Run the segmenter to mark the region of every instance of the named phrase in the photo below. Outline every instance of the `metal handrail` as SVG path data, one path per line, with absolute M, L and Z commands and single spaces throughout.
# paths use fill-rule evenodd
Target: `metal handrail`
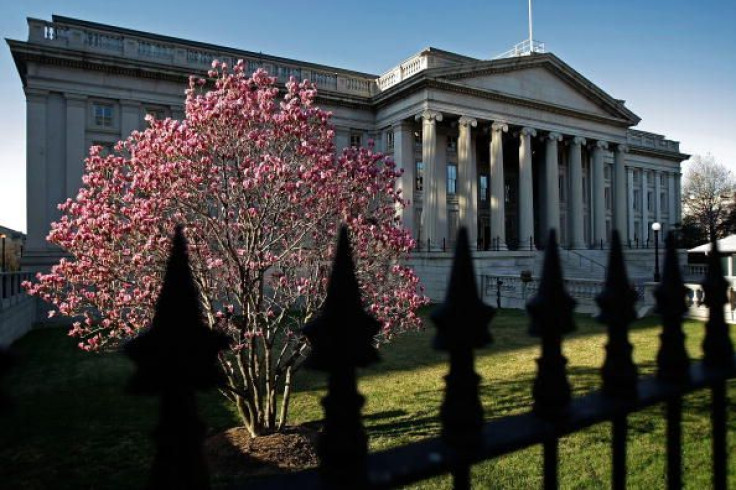
M 604 274 L 607 272 L 607 266 L 596 261 L 572 249 L 567 249 L 568 259 L 570 254 L 576 255 L 579 259 L 579 264 L 582 268 L 584 260 L 589 262 L 593 267 L 593 265 L 601 268 Z M 592 266 L 591 269 L 592 271 Z

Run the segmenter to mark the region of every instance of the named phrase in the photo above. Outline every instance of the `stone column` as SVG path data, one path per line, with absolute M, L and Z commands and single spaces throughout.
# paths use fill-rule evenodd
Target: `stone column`
M 87 103 L 87 97 L 82 95 L 72 94 L 65 94 L 66 104 L 66 122 L 65 126 L 66 132 L 66 153 L 65 157 L 66 169 L 66 184 L 65 188 L 67 197 L 72 198 L 76 197 L 78 191 L 82 184 L 82 177 L 84 169 L 84 160 L 87 148 L 85 148 L 85 138 Z
M 628 236 L 627 215 L 630 211 L 627 201 L 625 156 L 628 151 L 628 146 L 620 144 L 615 148 L 614 159 L 614 193 L 614 228 L 618 230 L 622 241 Z
M 421 215 L 422 227 L 425 232 L 425 237 L 429 239 L 432 250 L 441 248 L 441 242 L 442 238 L 438 229 L 438 206 L 437 197 L 440 178 L 437 166 L 437 145 L 436 122 L 442 120 L 442 114 L 436 111 L 426 110 L 416 116 L 416 120 L 422 120 L 422 158 L 424 166 L 423 210 Z
M 416 237 L 416 230 L 414 230 L 414 207 L 415 171 L 413 125 L 410 121 L 403 120 L 394 124 L 392 128 L 394 136 L 394 141 L 393 158 L 397 168 L 403 171 L 401 178 L 397 180 L 397 186 L 401 193 L 401 197 L 407 202 L 401 213 L 402 226 L 411 232 L 412 236 Z
M 491 232 L 492 242 L 496 245 L 499 250 L 507 250 L 505 235 L 505 194 L 503 160 L 503 133 L 508 132 L 508 125 L 504 123 L 496 122 L 491 125 L 490 162 L 490 195 Z
M 434 196 L 434 200 L 436 208 L 436 242 L 438 248 L 447 250 L 451 240 L 449 234 L 447 203 L 447 135 L 444 128 L 436 126 L 436 135 L 435 158 L 434 162 L 436 186 L 435 185 L 436 192 Z
M 667 174 L 668 188 L 668 213 L 669 217 L 668 222 L 670 230 L 674 229 L 675 223 L 680 222 L 676 215 L 676 204 L 675 197 L 676 193 L 675 188 L 675 172 L 671 172 Z
M 523 127 L 519 134 L 520 139 L 519 152 L 519 239 L 519 249 L 524 250 L 530 248 L 530 238 L 532 245 L 534 242 L 534 218 L 533 211 L 534 207 L 533 196 L 533 178 L 531 137 L 537 134 L 535 129 L 527 127 Z
M 27 204 L 27 232 L 26 251 L 39 251 L 48 248 L 45 238 L 49 230 L 49 220 L 47 214 L 47 167 L 46 163 L 47 151 L 47 144 L 46 124 L 48 95 L 46 91 L 27 88 L 25 92 L 26 96 L 27 123 L 26 150 L 27 158 L 26 162 L 27 188 L 26 200 Z
M 605 189 L 604 162 L 604 155 L 608 148 L 608 142 L 598 140 L 593 147 L 592 163 L 593 209 L 593 221 L 594 225 L 593 232 L 593 242 L 594 246 L 598 246 L 603 242 L 607 241 L 606 232 Z
M 477 242 L 477 173 L 475 155 L 472 149 L 472 139 L 471 128 L 477 127 L 477 120 L 463 115 L 459 118 L 458 159 L 458 190 L 459 218 L 460 224 L 467 228 L 471 248 L 475 249 Z
M 128 100 L 121 100 L 121 138 L 124 139 L 130 136 L 131 132 L 135 130 L 140 130 L 143 119 L 142 118 L 142 106 L 139 102 Z
M 642 197 L 641 202 L 642 206 L 641 217 L 641 242 L 642 246 L 646 246 L 649 235 L 648 218 L 649 220 L 648 209 L 648 187 L 647 170 L 643 168 L 641 170 L 641 189 Z
M 628 213 L 628 236 L 631 243 L 633 244 L 638 233 L 635 229 L 635 216 L 634 203 L 634 188 L 633 167 L 627 167 L 628 193 L 628 207 L 627 205 Z
M 586 247 L 583 234 L 583 222 L 584 218 L 583 207 L 583 198 L 582 157 L 582 147 L 586 142 L 585 138 L 579 137 L 573 137 L 569 144 L 570 156 L 569 160 L 570 164 L 570 173 L 571 225 L 570 241 L 572 248 L 582 249 Z
M 545 162 L 546 184 L 545 182 L 547 203 L 545 203 L 546 215 L 546 226 L 550 229 L 555 229 L 559 240 L 560 224 L 560 209 L 559 176 L 558 144 L 562 139 L 561 133 L 551 132 L 547 136 L 546 141 Z M 544 238 L 546 241 L 548 230 L 544 230 Z

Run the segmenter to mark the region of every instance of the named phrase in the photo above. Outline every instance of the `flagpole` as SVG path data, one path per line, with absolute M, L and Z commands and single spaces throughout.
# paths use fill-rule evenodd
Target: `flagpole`
M 529 35 L 530 49 L 530 53 L 534 53 L 533 40 L 533 34 L 532 11 L 532 0 L 528 0 L 528 5 Z

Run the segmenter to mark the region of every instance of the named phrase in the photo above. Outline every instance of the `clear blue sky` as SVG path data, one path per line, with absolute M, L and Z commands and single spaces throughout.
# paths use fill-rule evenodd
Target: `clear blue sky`
M 432 46 L 476 57 L 491 58 L 527 37 L 527 0 L 389 1 L 378 0 L 278 1 L 249 0 L 240 2 L 217 0 L 200 1 L 128 0 L 124 2 L 92 0 L 0 0 L 0 33 L 3 38 L 27 39 L 26 16 L 47 19 L 56 14 L 163 34 L 379 74 L 424 47 Z M 614 97 L 626 100 L 628 107 L 643 118 L 639 128 L 654 131 L 681 142 L 684 153 L 712 154 L 736 173 L 736 0 L 534 0 L 534 38 L 546 42 L 547 48 Z M 0 224 L 25 231 L 25 106 L 22 86 L 5 42 L 0 50 Z

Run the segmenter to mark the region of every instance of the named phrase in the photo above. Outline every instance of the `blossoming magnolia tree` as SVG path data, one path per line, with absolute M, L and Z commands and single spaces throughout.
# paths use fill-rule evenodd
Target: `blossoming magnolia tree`
M 426 302 L 414 273 L 398 262 L 414 245 L 413 238 L 396 223 L 397 208 L 405 204 L 394 183 L 400 174 L 391 161 L 369 149 L 348 148 L 336 157 L 329 114 L 315 106 L 316 89 L 311 83 L 290 81 L 281 100 L 274 79 L 261 69 L 248 78 L 242 62 L 232 67 L 215 62 L 209 76 L 212 82 L 191 77 L 186 100 L 186 118 L 182 121 L 148 119 L 148 128 L 117 144 L 114 155 L 103 156 L 98 148 L 91 148 L 79 196 L 60 205 L 63 217 L 52 226 L 48 239 L 71 254 L 27 287 L 30 292 L 54 304 L 60 314 L 79 319 L 70 331 L 84 350 L 97 350 L 130 338 L 149 323 L 162 278 L 172 232 L 176 224 L 184 223 L 194 272 L 207 324 L 228 334 L 231 349 L 219 358 L 228 383 L 221 390 L 234 404 L 252 436 L 280 430 L 286 422 L 292 379 L 309 349 L 300 329 L 317 313 L 325 297 L 329 267 L 339 223 L 348 224 L 364 302 L 383 326 L 378 342 L 398 333 L 421 325 L 415 310 Z

